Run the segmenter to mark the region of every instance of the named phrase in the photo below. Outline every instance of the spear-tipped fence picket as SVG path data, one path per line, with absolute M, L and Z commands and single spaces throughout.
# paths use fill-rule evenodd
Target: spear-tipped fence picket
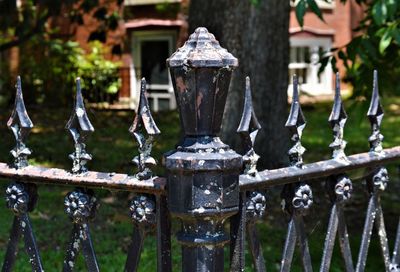
M 297 78 L 293 78 L 293 93 L 290 113 L 286 124 L 293 144 L 288 153 L 290 165 L 280 169 L 257 171 L 257 162 L 259 158 L 254 147 L 257 134 L 261 128 L 252 105 L 250 78 L 246 79 L 243 114 L 237 131 L 243 139 L 244 153 L 239 155 L 217 137 L 220 128 L 231 72 L 238 64 L 237 59 L 225 50 L 205 28 L 198 28 L 184 45 L 167 60 L 174 84 L 184 137 L 175 150 L 165 155 L 164 165 L 167 170 L 167 178 L 157 176 L 150 170 L 156 161 L 151 155 L 152 146 L 160 132 L 151 114 L 146 95 L 146 80 L 142 80 L 137 114 L 129 131 L 138 143 L 139 154 L 133 159 L 139 171 L 131 176 L 124 174 L 95 172 L 87 170 L 87 164 L 92 158 L 86 146 L 87 137 L 95 131 L 86 113 L 78 77 L 75 103 L 71 116 L 66 126 L 72 136 L 75 148 L 70 156 L 73 163 L 72 171 L 27 165 L 31 151 L 27 146 L 27 139 L 33 124 L 24 105 L 21 82 L 18 76 L 14 109 L 7 124 L 15 136 L 16 146 L 11 151 L 13 161 L 9 164 L 0 162 L 0 177 L 14 181 L 6 189 L 6 205 L 15 214 L 2 271 L 12 271 L 17 256 L 18 242 L 22 237 L 33 271 L 43 271 L 42 261 L 29 216 L 38 200 L 37 187 L 46 184 L 76 186 L 64 199 L 65 212 L 71 219 L 71 236 L 66 248 L 63 271 L 73 271 L 77 254 L 83 254 L 88 271 L 100 271 L 90 233 L 90 221 L 95 217 L 98 206 L 92 188 L 98 188 L 136 192 L 128 210 L 134 225 L 131 243 L 127 255 L 125 271 L 137 271 L 144 240 L 155 229 L 157 244 L 157 271 L 172 272 L 171 249 L 171 220 L 180 220 L 183 229 L 175 235 L 182 246 L 182 271 L 224 271 L 224 247 L 230 244 L 230 271 L 244 271 L 246 246 L 252 257 L 252 266 L 255 271 L 266 271 L 266 263 L 273 261 L 263 256 L 263 246 L 255 223 L 264 217 L 268 195 L 266 189 L 283 184 L 282 197 L 283 209 L 289 216 L 286 240 L 282 247 L 281 271 L 290 271 L 296 246 L 298 246 L 304 272 L 313 270 L 304 220 L 313 203 L 312 187 L 324 177 L 331 204 L 322 258 L 319 271 L 329 271 L 337 236 L 345 271 L 365 271 L 372 231 L 377 231 L 384 264 L 381 271 L 400 271 L 400 223 L 398 228 L 392 253 L 389 248 L 380 199 L 389 179 L 388 172 L 383 164 L 400 159 L 400 147 L 382 148 L 383 136 L 380 131 L 383 113 L 379 97 L 377 71 L 374 72 L 372 97 L 367 115 L 371 125 L 370 150 L 364 153 L 347 156 L 345 150 L 344 126 L 348 118 L 340 94 L 340 79 L 337 73 L 333 108 L 328 120 L 332 128 L 333 140 L 329 146 L 332 150 L 332 159 L 307 164 L 303 162 L 304 148 L 301 143 L 302 133 L 307 123 L 300 105 Z M 345 217 L 344 207 L 355 191 L 347 173 L 355 169 L 365 169 L 366 188 L 369 193 L 368 206 L 358 256 L 351 250 Z M 230 233 L 225 233 L 226 218 L 229 222 Z

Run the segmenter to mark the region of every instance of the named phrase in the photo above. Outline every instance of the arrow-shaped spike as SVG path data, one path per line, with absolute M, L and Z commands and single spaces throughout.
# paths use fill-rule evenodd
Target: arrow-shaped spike
M 346 157 L 344 150 L 347 142 L 343 138 L 343 132 L 345 124 L 347 120 L 347 114 L 343 105 L 340 92 L 341 92 L 340 87 L 340 76 L 338 71 L 336 74 L 336 84 L 334 102 L 332 110 L 328 120 L 332 128 L 334 138 L 333 142 L 329 145 L 333 150 L 333 159 L 345 159 Z
M 292 166 L 296 166 L 301 167 L 303 163 L 302 156 L 306 149 L 301 145 L 301 136 L 306 124 L 306 121 L 303 113 L 301 107 L 299 100 L 298 82 L 296 74 L 293 77 L 293 91 L 291 109 L 285 127 L 287 127 L 291 133 L 291 140 L 295 143 L 293 147 L 288 151 L 289 158 Z
M 129 131 L 135 138 L 139 145 L 139 155 L 134 158 L 133 161 L 138 167 L 139 171 L 136 175 L 139 179 L 147 179 L 151 177 L 152 173 L 148 166 L 157 164 L 155 160 L 151 155 L 152 146 L 154 141 L 155 136 L 159 135 L 161 133 L 156 124 L 152 116 L 146 95 L 146 82 L 145 78 L 142 78 L 141 85 L 139 103 L 136 115 L 134 119 L 133 123 L 129 129 Z M 146 138 L 144 134 L 141 131 L 143 127 L 148 137 Z
M 298 81 L 296 75 L 294 75 L 293 78 L 293 90 L 291 108 L 289 116 L 285 125 L 286 127 L 290 129 L 290 130 L 295 129 L 295 131 L 300 132 L 300 136 L 301 138 L 301 133 L 305 126 L 306 122 L 304 115 L 302 111 L 301 106 L 299 100 Z
M 250 78 L 246 77 L 245 97 L 244 102 L 244 106 L 240 123 L 237 132 L 241 135 L 244 148 L 244 154 L 243 158 L 246 166 L 245 173 L 248 174 L 254 174 L 257 172 L 256 167 L 259 156 L 255 153 L 254 149 L 254 145 L 257 134 L 261 127 L 255 114 L 252 102 L 252 99 L 250 83 Z
M 347 114 L 344 108 L 341 97 L 340 80 L 339 72 L 337 72 L 336 75 L 336 84 L 334 102 L 332 110 L 329 119 L 329 121 L 333 127 L 337 122 L 344 122 L 344 124 L 347 120 Z
M 14 166 L 18 169 L 24 167 L 28 165 L 27 156 L 31 154 L 31 150 L 25 146 L 25 142 L 29 134 L 31 129 L 33 128 L 33 124 L 29 116 L 25 107 L 23 96 L 20 76 L 18 76 L 16 86 L 16 94 L 14 107 L 11 115 L 7 123 L 8 128 L 12 130 L 16 141 L 16 147 L 10 152 L 14 158 Z
M 373 77 L 373 89 L 372 96 L 370 104 L 367 115 L 372 123 L 372 122 L 376 122 L 378 126 L 380 126 L 384 114 L 383 109 L 381 105 L 379 93 L 378 80 L 378 75 L 377 70 L 374 70 Z
M 92 156 L 85 151 L 86 146 L 85 142 L 88 135 L 94 131 L 94 128 L 91 123 L 88 117 L 85 107 L 81 89 L 81 85 L 80 78 L 76 78 L 76 85 L 77 88 L 76 93 L 76 97 L 73 110 L 69 120 L 66 125 L 66 129 L 68 129 L 73 138 L 75 145 L 75 151 L 69 157 L 73 160 L 73 164 L 72 173 L 82 173 L 87 171 L 86 165 L 87 161 L 91 160 Z
M 136 131 L 138 131 L 143 125 L 148 135 L 156 135 L 160 134 L 160 131 L 157 126 L 152 116 L 146 95 L 147 88 L 146 87 L 146 82 L 145 78 L 142 78 L 141 83 L 140 96 L 139 103 L 136 115 L 132 125 L 129 130 L 133 135 Z
M 94 131 L 94 128 L 91 123 L 88 117 L 85 107 L 81 89 L 81 81 L 79 77 L 76 80 L 76 96 L 73 110 L 69 120 L 67 123 L 66 127 L 70 132 L 73 138 L 76 143 L 80 142 L 84 142 L 86 136 L 90 133 Z
M 373 90 L 370 104 L 369 109 L 367 115 L 370 121 L 372 134 L 369 138 L 370 146 L 370 151 L 379 153 L 383 150 L 382 146 L 383 136 L 380 132 L 380 128 L 381 124 L 384 114 L 382 106 L 380 101 L 378 83 L 378 74 L 376 70 L 374 70 L 373 77 Z
M 24 101 L 20 76 L 18 76 L 16 86 L 15 84 L 16 92 L 15 103 L 13 111 L 6 125 L 10 128 L 15 122 L 18 122 L 21 128 L 24 128 L 29 129 L 33 128 L 33 124 L 27 112 Z

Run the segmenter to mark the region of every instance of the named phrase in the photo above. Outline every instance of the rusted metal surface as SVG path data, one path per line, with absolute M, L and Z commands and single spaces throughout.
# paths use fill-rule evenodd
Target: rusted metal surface
M 67 185 L 72 186 L 80 186 L 98 188 L 113 190 L 122 190 L 158 194 L 164 193 L 166 182 L 165 178 L 153 177 L 147 180 L 140 180 L 136 177 L 125 174 L 99 172 L 89 171 L 80 175 L 74 175 L 67 171 L 62 169 L 33 166 L 28 166 L 22 169 L 18 170 L 4 163 L 0 163 L 0 177 L 8 179 L 18 180 L 26 182 L 33 182 L 39 184 Z
M 336 173 L 346 172 L 357 169 L 371 167 L 382 164 L 386 164 L 400 159 L 400 147 L 395 147 L 391 148 L 383 149 L 382 155 L 378 155 L 368 152 L 347 156 L 348 163 L 343 163 L 333 159 L 306 164 L 301 169 L 293 167 L 289 167 L 271 170 L 260 171 L 256 177 L 245 175 L 240 175 L 240 186 L 241 190 L 249 190 L 253 188 L 263 188 L 296 182 L 300 180 L 311 180 L 323 177 L 326 177 Z

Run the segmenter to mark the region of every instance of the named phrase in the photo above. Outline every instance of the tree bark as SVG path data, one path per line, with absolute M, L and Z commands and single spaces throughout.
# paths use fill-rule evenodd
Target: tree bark
M 260 155 L 259 168 L 275 168 L 287 165 L 288 133 L 284 126 L 287 116 L 288 57 L 289 53 L 289 14 L 290 10 L 289 1 L 279 0 L 234 0 L 190 0 L 189 21 L 190 34 L 196 27 L 203 26 L 216 36 L 222 47 L 227 48 L 233 55 L 239 59 L 239 66 L 233 74 L 231 85 L 225 110 L 222 132 L 222 139 L 233 148 L 239 151 L 241 145 L 239 136 L 233 137 L 240 121 L 243 105 L 245 77 L 250 75 L 254 109 L 262 128 L 258 134 L 255 151 Z

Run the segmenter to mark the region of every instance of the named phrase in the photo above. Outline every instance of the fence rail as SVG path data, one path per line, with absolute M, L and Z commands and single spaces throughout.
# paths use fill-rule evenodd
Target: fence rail
M 158 271 L 172 271 L 171 248 L 171 218 L 180 221 L 182 228 L 175 236 L 182 247 L 182 271 L 224 271 L 224 246 L 230 245 L 230 271 L 244 271 L 246 246 L 252 256 L 252 265 L 255 271 L 266 271 L 266 262 L 256 223 L 265 215 L 267 196 L 265 189 L 282 185 L 283 210 L 290 216 L 279 271 L 290 271 L 297 244 L 304 271 L 313 271 L 304 218 L 313 204 L 312 181 L 323 177 L 331 203 L 320 271 L 330 271 L 336 237 L 337 235 L 345 271 L 364 271 L 374 224 L 378 235 L 385 271 L 400 271 L 400 223 L 397 232 L 392 253 L 390 252 L 380 199 L 389 179 L 388 170 L 382 165 L 400 159 L 400 146 L 383 149 L 380 128 L 383 116 L 383 110 L 379 100 L 377 72 L 374 72 L 374 84 L 370 106 L 367 115 L 371 125 L 370 152 L 346 156 L 345 151 L 346 143 L 343 132 L 347 117 L 340 95 L 340 79 L 337 73 L 334 104 L 329 119 L 332 128 L 333 140 L 329 146 L 332 150 L 332 159 L 304 164 L 302 157 L 305 150 L 300 141 L 306 122 L 299 101 L 297 78 L 293 79 L 293 100 L 286 126 L 290 132 L 293 144 L 288 153 L 290 165 L 280 169 L 257 171 L 257 162 L 259 157 L 253 147 L 260 127 L 252 105 L 250 78 L 246 79 L 244 108 L 238 132 L 242 136 L 245 153 L 241 156 L 232 150 L 217 137 L 221 123 L 232 70 L 238 65 L 237 59 L 220 46 L 213 36 L 204 28 L 198 28 L 190 37 L 187 43 L 167 60 L 174 84 L 184 137 L 175 150 L 165 155 L 164 166 L 167 171 L 167 177 L 157 177 L 150 171 L 156 160 L 151 156 L 152 146 L 160 132 L 151 114 L 146 95 L 146 80 L 142 80 L 139 104 L 134 121 L 129 130 L 138 143 L 139 154 L 133 159 L 139 170 L 134 176 L 118 173 L 107 173 L 88 171 L 87 164 L 92 158 L 86 148 L 86 140 L 94 130 L 86 112 L 78 78 L 76 98 L 72 114 L 66 126 L 74 141 L 75 149 L 69 156 L 73 163 L 72 171 L 28 165 L 27 157 L 32 153 L 26 144 L 29 133 L 33 126 L 24 105 L 20 77 L 17 81 L 15 107 L 7 124 L 15 136 L 16 146 L 11 152 L 13 159 L 12 164 L 0 163 L 0 177 L 14 181 L 6 189 L 6 206 L 15 214 L 2 271 L 12 271 L 17 255 L 19 241 L 22 237 L 33 271 L 43 271 L 42 261 L 29 216 L 38 200 L 37 185 L 67 185 L 77 187 L 65 196 L 64 207 L 72 222 L 70 239 L 66 247 L 63 271 L 73 271 L 78 254 L 82 252 L 88 271 L 100 271 L 90 232 L 90 221 L 95 217 L 98 206 L 93 188 L 136 192 L 129 208 L 134 227 L 124 271 L 137 271 L 144 240 L 152 229 L 156 229 Z M 367 170 L 364 178 L 369 195 L 365 221 L 358 256 L 354 263 L 345 217 L 344 206 L 353 194 L 353 185 L 346 173 L 359 168 Z M 229 233 L 225 233 L 225 224 L 229 221 Z

